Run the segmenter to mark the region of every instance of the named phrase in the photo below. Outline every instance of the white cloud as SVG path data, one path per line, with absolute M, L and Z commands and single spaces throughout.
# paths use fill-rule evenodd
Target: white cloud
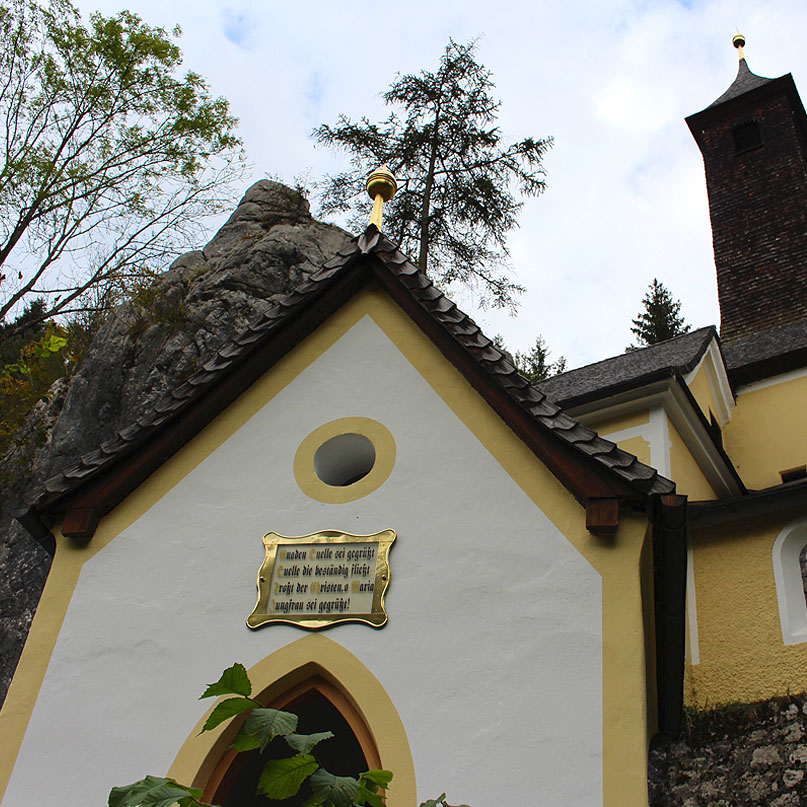
M 343 158 L 315 148 L 309 133 L 317 123 L 334 123 L 339 113 L 378 119 L 386 112 L 379 95 L 397 74 L 435 68 L 449 35 L 462 42 L 479 36 L 478 57 L 492 72 L 502 104 L 500 125 L 507 137 L 556 135 L 556 146 L 547 159 L 549 189 L 543 197 L 526 202 L 519 229 L 511 238 L 512 261 L 519 281 L 528 287 L 517 319 L 500 312 L 470 312 L 493 333 L 501 332 L 512 349 L 526 349 L 540 331 L 555 354 L 566 354 L 570 368 L 620 352 L 631 340 L 630 323 L 652 278 L 657 277 L 682 299 L 684 316 L 696 327 L 719 320 L 702 159 L 683 119 L 708 105 L 728 87 L 736 74 L 737 57 L 730 40 L 738 25 L 748 37 L 746 53 L 752 71 L 771 77 L 791 71 L 807 95 L 807 54 L 801 41 L 807 21 L 807 5 L 801 0 L 622 0 L 607 2 L 482 2 L 478 0 L 369 5 L 360 2 L 294 4 L 129 0 L 124 4 L 151 23 L 170 28 L 179 21 L 186 66 L 208 77 L 214 92 L 230 98 L 257 179 L 269 172 L 289 181 L 308 169 L 314 177 L 345 163 Z M 80 2 L 81 9 L 113 13 L 122 7 L 120 0 Z M 467 294 L 457 301 L 469 308 Z

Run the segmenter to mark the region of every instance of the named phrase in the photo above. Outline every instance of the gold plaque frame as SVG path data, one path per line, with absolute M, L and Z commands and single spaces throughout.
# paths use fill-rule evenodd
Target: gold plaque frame
M 317 630 L 329 627 L 340 622 L 360 622 L 379 628 L 386 624 L 388 617 L 384 607 L 384 597 L 390 581 L 389 551 L 397 536 L 394 530 L 389 529 L 370 535 L 356 535 L 334 530 L 325 530 L 303 536 L 291 537 L 272 532 L 263 536 L 265 557 L 259 571 L 257 581 L 258 597 L 256 605 L 246 621 L 247 628 L 255 629 L 272 623 L 291 624 L 309 630 Z M 331 545 L 337 547 L 334 553 L 345 559 L 345 564 L 350 563 L 350 544 L 377 544 L 375 559 L 376 566 L 372 591 L 372 604 L 369 611 L 353 612 L 321 613 L 318 599 L 304 599 L 302 613 L 269 613 L 272 601 L 272 587 L 276 569 L 276 561 L 288 556 L 288 547 L 293 547 L 302 553 L 307 553 L 312 545 L 315 552 L 318 545 Z M 295 585 L 308 587 L 311 583 L 303 583 L 302 578 L 315 583 L 317 577 L 301 578 L 295 574 L 293 581 Z M 314 606 L 311 613 L 307 610 L 313 602 Z M 286 585 L 293 584 L 291 579 Z M 311 559 L 306 555 L 306 562 Z

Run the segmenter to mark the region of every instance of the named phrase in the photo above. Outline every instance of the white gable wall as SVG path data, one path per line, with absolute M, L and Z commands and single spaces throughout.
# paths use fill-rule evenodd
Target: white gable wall
M 386 600 L 389 622 L 382 630 L 355 624 L 337 625 L 326 634 L 358 657 L 381 682 L 401 715 L 412 747 L 421 799 L 447 792 L 450 801 L 494 806 L 505 796 L 543 804 L 602 805 L 602 617 L 600 576 L 519 487 L 367 315 L 154 505 L 84 565 L 3 802 L 9 807 L 54 803 L 67 807 L 104 804 L 109 788 L 152 774 L 164 775 L 192 727 L 211 703 L 195 700 L 203 687 L 236 659 L 248 666 L 302 635 L 302 630 L 277 624 L 252 632 L 243 623 L 255 604 L 255 577 L 263 559 L 262 534 L 301 535 L 329 527 L 363 535 L 390 527 L 399 533 L 391 552 L 391 583 Z M 345 504 L 327 504 L 308 498 L 295 483 L 293 464 L 298 445 L 315 429 L 332 420 L 359 415 L 383 423 L 396 439 L 397 457 L 390 479 L 367 497 Z

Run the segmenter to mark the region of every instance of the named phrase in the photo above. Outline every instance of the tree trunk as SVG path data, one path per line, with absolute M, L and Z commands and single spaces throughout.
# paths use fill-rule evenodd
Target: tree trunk
M 440 109 L 438 105 L 435 116 L 429 164 L 424 191 L 420 222 L 420 248 L 418 262 L 420 268 L 426 271 L 428 262 L 428 252 L 429 248 L 428 237 L 428 229 L 430 214 L 431 195 L 434 182 L 434 175 L 438 150 L 438 126 L 440 118 Z

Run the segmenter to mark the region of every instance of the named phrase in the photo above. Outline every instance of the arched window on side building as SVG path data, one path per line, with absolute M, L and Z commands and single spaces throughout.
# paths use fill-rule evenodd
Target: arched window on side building
M 787 645 L 807 642 L 807 518 L 802 518 L 788 524 L 779 534 L 773 546 L 772 560 L 777 593 L 783 641 Z

